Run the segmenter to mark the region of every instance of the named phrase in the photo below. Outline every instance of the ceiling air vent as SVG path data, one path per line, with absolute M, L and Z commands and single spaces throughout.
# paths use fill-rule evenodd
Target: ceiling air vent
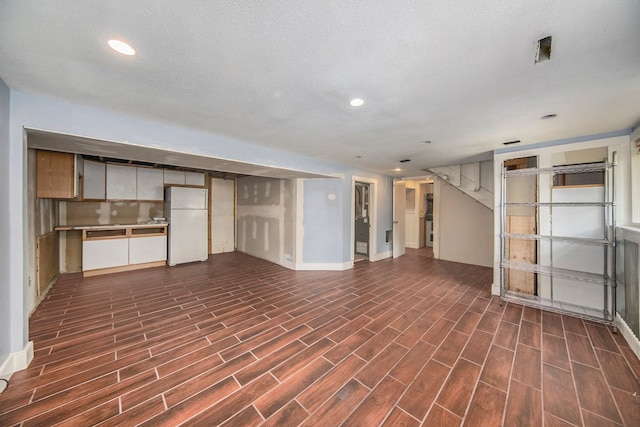
M 551 52 L 552 38 L 551 36 L 547 36 L 539 40 L 538 39 L 536 52 L 535 63 L 537 63 L 545 61 L 550 60 L 551 56 Z

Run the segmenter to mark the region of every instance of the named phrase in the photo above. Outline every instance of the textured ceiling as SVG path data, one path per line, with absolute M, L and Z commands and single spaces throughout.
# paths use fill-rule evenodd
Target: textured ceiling
M 387 174 L 399 166 L 407 177 L 425 168 L 487 158 L 506 141 L 519 139 L 525 144 L 621 130 L 640 120 L 640 1 L 636 0 L 480 0 L 476 1 L 334 0 L 307 2 L 296 0 L 248 1 L 90 0 L 1 0 L 0 5 L 0 75 L 10 88 L 214 133 Z M 534 64 L 537 39 L 553 35 L 552 60 Z M 105 45 L 111 37 L 126 40 L 138 51 L 135 57 L 118 56 Z M 348 101 L 357 95 L 366 101 L 360 109 L 349 106 Z M 541 115 L 558 114 L 556 119 L 540 120 Z

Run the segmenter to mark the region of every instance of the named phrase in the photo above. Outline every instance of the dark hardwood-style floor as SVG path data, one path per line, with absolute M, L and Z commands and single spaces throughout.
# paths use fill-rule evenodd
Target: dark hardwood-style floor
M 577 426 L 640 425 L 640 364 L 623 339 L 602 325 L 510 304 L 501 305 L 490 293 L 491 269 L 434 260 L 430 250 L 411 250 L 400 259 L 357 263 L 353 270 L 341 272 L 296 272 L 238 253 L 213 256 L 208 262 L 86 278 L 74 274 L 61 277 L 31 317 L 30 333 L 35 345 L 35 358 L 28 369 L 14 374 L 7 390 L 0 397 L 0 426 L 133 426 L 217 426 L 339 426 L 455 426 L 459 425 L 496 426 Z

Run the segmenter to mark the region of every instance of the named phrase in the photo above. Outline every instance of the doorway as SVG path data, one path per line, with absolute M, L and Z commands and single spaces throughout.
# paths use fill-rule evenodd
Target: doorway
M 365 260 L 369 260 L 370 246 L 370 185 L 366 183 L 355 182 L 354 212 L 355 222 L 354 226 L 355 230 L 354 235 L 354 262 Z
M 508 235 L 525 236 L 534 236 L 537 232 L 537 221 L 538 213 L 535 204 L 538 200 L 538 183 L 536 175 L 512 175 L 507 178 L 505 202 L 514 204 L 506 209 L 504 215 L 504 225 L 507 236 L 505 240 L 504 255 L 506 260 L 536 265 L 538 253 L 537 242 L 533 239 L 512 238 Z M 505 289 L 529 295 L 538 295 L 537 282 L 537 274 L 533 272 L 514 269 L 505 269 Z M 531 157 L 510 159 L 504 162 L 504 170 L 511 170 L 533 168 L 537 167 L 537 157 Z

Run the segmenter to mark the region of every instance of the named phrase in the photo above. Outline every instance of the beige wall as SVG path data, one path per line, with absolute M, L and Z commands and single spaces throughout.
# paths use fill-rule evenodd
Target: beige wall
M 435 213 L 438 223 L 438 237 L 434 243 L 438 245 L 437 252 L 439 259 L 490 267 L 493 265 L 492 249 L 493 245 L 493 211 L 466 195 L 456 188 L 437 179 L 435 185 L 435 191 L 436 205 L 433 209 L 440 209 Z

